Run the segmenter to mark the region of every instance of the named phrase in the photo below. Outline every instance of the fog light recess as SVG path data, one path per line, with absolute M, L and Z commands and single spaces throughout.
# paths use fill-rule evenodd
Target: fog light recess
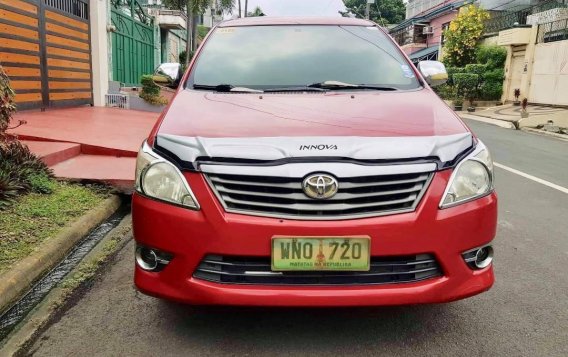
M 167 253 L 155 249 L 142 246 L 137 246 L 135 254 L 135 259 L 138 266 L 143 270 L 157 272 L 162 270 L 169 263 L 174 255 Z
M 494 253 L 491 245 L 486 246 L 470 250 L 462 254 L 462 256 L 468 266 L 473 269 L 483 269 L 489 266 L 492 262 Z

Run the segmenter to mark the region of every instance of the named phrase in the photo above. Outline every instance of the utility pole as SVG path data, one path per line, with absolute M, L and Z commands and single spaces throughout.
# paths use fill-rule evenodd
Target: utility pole
M 367 0 L 366 4 L 365 17 L 368 21 L 370 18 L 370 6 L 375 3 L 375 0 Z

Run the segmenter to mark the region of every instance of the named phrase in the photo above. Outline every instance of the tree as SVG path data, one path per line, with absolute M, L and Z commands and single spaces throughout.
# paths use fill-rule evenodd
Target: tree
M 480 8 L 473 5 L 469 5 L 462 10 L 458 15 L 450 24 L 448 29 L 444 33 L 445 43 L 443 49 L 443 62 L 448 66 L 457 67 L 461 67 L 471 63 L 475 63 L 476 59 L 476 50 L 477 44 L 484 30 L 484 21 L 489 18 L 488 12 Z
M 249 12 L 247 15 L 247 17 L 254 17 L 265 16 L 265 15 L 262 10 L 259 6 L 256 6 L 253 12 Z
M 406 9 L 402 0 L 376 0 L 375 4 L 371 4 L 370 9 L 370 19 L 382 26 L 386 26 L 388 24 L 397 24 L 404 20 Z M 342 16 L 347 17 L 353 16 L 360 18 L 366 18 L 364 17 L 367 0 L 345 0 L 344 3 L 346 8 L 346 12 L 338 11 Z
M 218 9 L 225 12 L 231 13 L 235 5 L 235 0 L 163 0 L 164 6 L 168 8 L 182 11 L 187 15 L 186 38 L 186 53 L 192 53 L 197 47 L 196 35 L 197 29 L 196 17 L 203 14 L 206 10 L 208 8 L 216 4 Z M 188 63 L 191 56 L 186 56 L 186 66 Z

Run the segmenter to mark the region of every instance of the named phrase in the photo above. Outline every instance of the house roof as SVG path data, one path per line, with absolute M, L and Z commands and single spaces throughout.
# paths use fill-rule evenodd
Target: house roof
M 409 57 L 412 61 L 422 59 L 420 58 L 426 57 L 432 55 L 437 52 L 438 52 L 439 47 L 438 45 L 434 45 L 429 47 L 421 49 L 417 51 L 410 54 Z
M 432 8 L 423 12 L 416 16 L 405 20 L 399 24 L 395 27 L 389 30 L 390 33 L 403 29 L 412 24 L 421 22 L 428 23 L 429 21 L 442 15 L 449 11 L 457 9 L 463 6 L 473 2 L 473 0 L 459 0 L 449 3 L 443 3 Z
M 370 26 L 376 26 L 376 24 L 368 20 L 346 17 L 276 17 L 265 16 L 261 17 L 249 17 L 223 21 L 217 27 L 257 26 L 280 25 L 335 25 Z

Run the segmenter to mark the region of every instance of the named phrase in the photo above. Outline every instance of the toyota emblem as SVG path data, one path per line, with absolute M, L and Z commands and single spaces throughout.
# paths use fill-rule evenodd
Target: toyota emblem
M 311 198 L 316 199 L 328 199 L 334 196 L 338 191 L 338 182 L 335 178 L 330 175 L 326 174 L 312 174 L 305 178 L 303 182 L 303 190 L 306 195 Z

